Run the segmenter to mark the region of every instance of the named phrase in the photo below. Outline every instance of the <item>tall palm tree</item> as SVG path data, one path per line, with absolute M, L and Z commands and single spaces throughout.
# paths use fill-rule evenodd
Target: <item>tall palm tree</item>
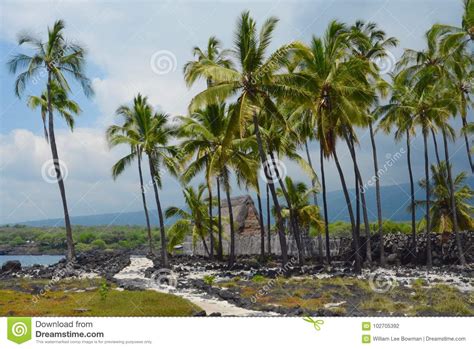
M 253 122 L 260 158 L 262 165 L 266 162 L 266 155 L 261 138 L 256 108 L 264 110 L 279 120 L 283 119 L 275 105 L 272 97 L 283 96 L 290 96 L 295 99 L 300 98 L 305 94 L 296 85 L 297 79 L 291 74 L 279 74 L 278 70 L 287 60 L 287 54 L 302 45 L 298 43 L 292 43 L 282 46 L 267 58 L 265 56 L 272 39 L 272 35 L 278 20 L 272 17 L 265 21 L 258 35 L 255 21 L 251 18 L 249 12 L 245 11 L 240 17 L 237 26 L 232 54 L 236 57 L 239 68 L 226 68 L 205 59 L 192 76 L 187 76 L 187 82 L 191 84 L 199 78 L 213 79 L 213 85 L 195 96 L 189 105 L 191 110 L 198 108 L 204 104 L 214 102 L 216 98 L 222 100 L 232 97 L 237 97 L 237 103 L 231 118 L 229 131 L 224 143 L 230 143 L 237 127 L 242 134 L 249 119 Z M 286 241 L 280 206 L 274 184 L 269 182 L 269 186 L 276 212 L 278 231 L 282 254 L 282 262 L 285 266 L 288 261 Z
M 394 135 L 396 141 L 400 141 L 404 136 L 406 140 L 407 164 L 410 186 L 410 203 L 409 207 L 415 207 L 415 185 L 412 168 L 411 143 L 416 133 L 416 125 L 413 121 L 411 111 L 397 106 L 403 106 L 412 96 L 409 82 L 402 73 L 391 77 L 393 81 L 391 87 L 392 95 L 390 100 L 387 105 L 377 107 L 374 115 L 383 116 L 377 128 L 383 130 L 386 134 L 390 133 L 393 125 L 396 129 Z M 414 209 L 411 209 L 411 236 L 412 240 L 411 245 L 411 256 L 416 259 L 417 246 L 416 231 L 416 213 Z
M 227 127 L 226 120 L 226 105 L 223 103 L 209 104 L 204 108 L 195 111 L 188 117 L 181 117 L 181 125 L 179 130 L 179 134 L 184 140 L 180 147 L 183 154 L 185 154 L 185 161 L 189 161 L 191 157 L 195 156 L 195 160 L 190 164 L 182 177 L 187 183 L 200 171 L 204 168 L 207 188 L 209 195 L 209 200 L 208 205 L 209 215 L 212 222 L 212 181 L 213 175 L 211 168 L 212 158 L 218 147 L 220 138 L 224 133 Z M 222 260 L 222 229 L 219 228 L 217 251 L 218 260 Z M 210 247 L 210 255 L 212 258 L 214 251 L 214 240 L 212 227 L 209 227 Z M 220 192 L 218 196 L 220 200 Z
M 379 68 L 375 63 L 376 59 L 382 59 L 387 58 L 389 49 L 398 46 L 398 40 L 393 37 L 387 37 L 385 32 L 379 28 L 376 23 L 371 22 L 357 21 L 351 28 L 352 43 L 351 46 L 352 54 L 359 58 L 367 61 L 371 64 L 372 68 L 367 77 L 370 82 L 375 86 L 382 96 L 385 96 L 386 87 L 379 73 Z M 375 176 L 376 198 L 380 254 L 380 263 L 383 267 L 385 263 L 384 244 L 382 226 L 382 212 L 380 186 L 380 182 L 378 174 L 378 166 L 377 151 L 373 124 L 375 113 L 369 113 L 367 121 L 371 141 L 374 169 Z
M 168 207 L 165 211 L 166 218 L 176 217 L 180 218 L 168 229 L 167 235 L 168 239 L 168 252 L 171 253 L 176 245 L 181 244 L 186 235 L 191 235 L 194 243 L 199 239 L 203 242 L 204 249 L 209 253 L 206 241 L 206 236 L 209 231 L 209 227 L 213 227 L 214 225 L 207 211 L 207 205 L 204 198 L 204 193 L 207 187 L 204 185 L 199 185 L 197 190 L 192 187 L 184 187 L 183 194 L 185 201 L 186 209 L 175 207 Z
M 127 134 L 123 135 L 116 135 L 111 141 L 112 146 L 123 144 L 140 148 L 147 155 L 150 173 L 152 180 L 159 220 L 161 247 L 161 262 L 164 268 L 169 266 L 168 259 L 166 237 L 163 212 L 159 195 L 159 189 L 162 185 L 161 174 L 163 169 L 166 169 L 172 174 L 176 176 L 179 171 L 178 160 L 178 150 L 176 146 L 170 145 L 170 141 L 176 131 L 169 123 L 169 116 L 164 113 L 154 112 L 146 97 L 139 94 L 134 98 L 132 107 L 126 105 L 120 106 L 121 113 L 132 116 L 134 127 L 128 130 Z
M 185 157 L 185 162 L 195 155 L 195 160 L 189 164 L 182 177 L 187 182 L 197 174 L 200 170 L 205 169 L 205 176 L 209 194 L 209 214 L 212 221 L 212 178 L 213 174 L 211 170 L 212 157 L 219 146 L 220 139 L 224 133 L 227 127 L 226 118 L 226 105 L 223 103 L 209 104 L 205 107 L 192 113 L 190 117 L 181 117 L 180 136 L 185 138 L 180 147 Z M 218 234 L 217 255 L 219 260 L 223 259 L 222 242 L 222 222 L 220 206 L 220 190 L 219 175 L 217 175 L 218 217 Z M 210 235 L 211 255 L 213 250 L 213 234 L 210 229 L 209 237 Z
M 153 241 L 149 214 L 145 194 L 146 192 L 143 178 L 142 165 L 143 149 L 138 145 L 140 141 L 139 139 L 134 139 L 130 145 L 130 153 L 123 157 L 114 164 L 112 168 L 112 176 L 114 180 L 131 164 L 134 159 L 137 159 L 138 170 L 140 186 L 140 189 L 145 216 L 147 229 L 148 249 L 150 255 L 154 255 Z M 106 133 L 106 137 L 110 146 L 113 147 L 115 143 L 115 138 L 118 136 L 128 136 L 133 137 L 139 134 L 135 132 L 127 132 L 136 128 L 136 124 L 134 124 L 137 118 L 132 113 L 136 110 L 126 107 L 121 107 L 117 109 L 116 114 L 124 118 L 123 125 L 112 125 L 107 128 Z
M 309 47 L 300 53 L 302 57 L 302 70 L 300 74 L 308 81 L 304 87 L 312 97 L 302 106 L 312 111 L 309 115 L 314 116 L 313 125 L 316 132 L 315 136 L 323 150 L 324 157 L 333 157 L 337 168 L 345 198 L 351 223 L 353 242 L 355 253 L 355 269 L 357 273 L 361 273 L 361 258 L 358 235 L 351 201 L 342 169 L 336 149 L 336 139 L 343 138 L 351 133 L 352 126 L 358 122 L 353 118 L 365 116 L 368 105 L 374 99 L 373 92 L 366 78 L 367 71 L 371 68 L 367 63 L 348 54 L 350 39 L 348 30 L 344 24 L 334 21 L 329 24 L 323 39 L 313 37 Z
M 33 54 L 29 55 L 21 53 L 14 56 L 8 63 L 10 72 L 14 74 L 21 71 L 17 76 L 15 84 L 15 94 L 20 98 L 26 86 L 30 81 L 40 78 L 45 71 L 47 77 L 45 98 L 47 102 L 48 126 L 48 136 L 63 208 L 66 232 L 67 250 L 67 258 L 70 262 L 75 259 L 75 251 L 64 182 L 60 167 L 60 163 L 54 130 L 54 109 L 53 102 L 55 85 L 59 86 L 66 94 L 71 91 L 67 78 L 72 78 L 80 83 L 86 96 L 91 96 L 93 93 L 89 79 L 85 75 L 84 71 L 86 50 L 79 45 L 66 39 L 64 35 L 65 22 L 58 20 L 48 31 L 47 40 L 43 41 L 29 34 L 19 35 L 18 45 L 28 44 L 33 48 Z M 42 119 L 46 120 L 46 113 L 42 113 Z
M 429 166 L 430 166 L 427 140 L 432 129 L 438 129 L 452 113 L 451 102 L 450 98 L 439 94 L 439 86 L 425 85 L 419 85 L 417 81 L 412 77 L 406 71 L 402 71 L 398 79 L 409 88 L 403 89 L 404 93 L 409 93 L 394 104 L 389 104 L 386 109 L 391 110 L 397 109 L 400 113 L 411 116 L 413 124 L 419 126 L 422 132 L 424 148 L 425 186 L 425 212 L 427 243 L 427 267 L 432 268 L 431 242 L 430 233 L 431 235 L 430 198 L 430 183 Z
M 192 50 L 195 60 L 185 64 L 184 71 L 185 80 L 191 85 L 195 74 L 199 74 L 200 66 L 205 62 L 211 62 L 214 64 L 227 68 L 231 68 L 233 65 L 232 61 L 228 57 L 230 53 L 228 50 L 222 50 L 220 41 L 215 37 L 213 36 L 208 39 L 207 48 L 204 50 L 196 46 Z M 218 192 L 218 206 L 219 243 L 217 251 L 218 258 L 222 260 L 222 224 L 220 204 L 220 186 L 218 182 L 217 188 Z M 212 178 L 207 178 L 208 191 L 209 195 L 209 213 L 212 222 L 213 209 Z M 211 258 L 213 257 L 214 251 L 214 244 L 212 227 L 209 228 L 210 240 L 210 246 Z M 208 75 L 206 83 L 208 88 L 213 85 L 213 77 Z M 219 182 L 218 177 L 215 181 Z

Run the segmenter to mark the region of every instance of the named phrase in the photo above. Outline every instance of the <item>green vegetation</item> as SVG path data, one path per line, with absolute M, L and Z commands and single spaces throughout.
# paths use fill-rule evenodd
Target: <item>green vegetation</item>
M 203 281 L 206 282 L 204 283 L 210 286 L 214 285 L 216 277 L 215 275 L 207 275 L 203 277 Z
M 16 280 L 0 280 L 0 316 L 189 316 L 201 309 L 188 301 L 176 296 L 152 291 L 137 291 L 117 290 L 114 285 L 107 285 L 104 280 L 99 279 L 87 280 L 64 280 L 52 284 L 50 280 Z M 46 291 L 42 294 L 34 296 L 29 292 L 35 287 L 47 287 L 51 287 L 51 291 Z
M 96 227 L 74 226 L 73 238 L 77 241 L 76 250 L 80 252 L 87 251 L 93 249 L 124 249 L 147 248 L 146 227 L 130 226 L 100 226 Z M 18 225 L 13 226 L 4 226 L 0 227 L 0 245 L 1 249 L 7 250 L 12 247 L 20 248 L 23 247 L 28 247 L 28 253 L 63 254 L 66 249 L 65 228 L 45 228 L 29 227 Z M 159 233 L 155 231 L 153 234 L 154 241 L 160 241 Z
M 408 315 L 412 316 L 435 315 L 457 316 L 474 315 L 474 304 L 472 300 L 472 293 L 461 292 L 455 288 L 444 284 L 438 284 L 427 287 L 426 282 L 420 279 L 413 280 L 410 287 L 394 284 L 392 288 L 384 293 L 378 293 L 373 290 L 367 280 L 350 277 L 336 277 L 321 279 L 317 279 L 306 277 L 295 279 L 287 278 L 268 279 L 257 275 L 249 280 L 243 280 L 221 281 L 215 284 L 219 287 L 228 288 L 239 293 L 241 297 L 251 300 L 257 300 L 254 304 L 255 309 L 265 309 L 266 305 L 270 304 L 292 309 L 302 309 L 304 315 L 308 315 L 317 311 L 328 311 L 336 315 L 355 315 L 360 316 L 360 310 L 366 315 Z

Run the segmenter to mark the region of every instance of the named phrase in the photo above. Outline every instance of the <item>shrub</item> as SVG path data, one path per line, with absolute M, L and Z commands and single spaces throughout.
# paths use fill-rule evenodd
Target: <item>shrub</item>
M 210 286 L 212 286 L 214 284 L 216 277 L 215 275 L 207 275 L 203 277 L 203 279 L 204 283 Z
M 106 244 L 103 240 L 99 239 L 97 239 L 93 241 L 91 245 L 95 248 L 101 249 L 105 249 L 107 245 Z

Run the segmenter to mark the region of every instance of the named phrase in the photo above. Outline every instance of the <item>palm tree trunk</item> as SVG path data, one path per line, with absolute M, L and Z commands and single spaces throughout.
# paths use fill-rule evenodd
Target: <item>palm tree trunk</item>
M 209 198 L 208 211 L 210 222 L 209 230 L 210 248 L 209 255 L 212 260 L 214 257 L 214 247 L 213 226 L 213 215 L 212 208 L 213 210 L 212 199 L 212 190 L 210 180 L 208 183 L 208 190 Z
M 51 101 L 52 98 L 51 93 L 51 72 L 48 72 L 48 82 L 47 84 L 48 100 L 49 126 L 48 124 L 49 132 L 49 141 L 57 180 L 60 192 L 62 203 L 64 215 L 66 233 L 67 253 L 67 260 L 70 262 L 75 259 L 75 250 L 73 238 L 72 233 L 72 229 L 68 210 L 67 201 L 64 183 L 60 167 L 59 157 L 56 143 L 55 138 L 54 128 L 53 111 Z
M 229 268 L 233 266 L 235 262 L 235 236 L 234 221 L 232 205 L 231 200 L 229 184 L 228 183 L 224 183 L 224 187 L 226 195 L 227 204 L 229 212 L 229 216 L 230 238 L 230 254 L 228 264 Z
M 355 203 L 356 207 L 355 212 L 355 221 L 356 234 L 359 241 L 360 241 L 360 193 L 359 189 L 357 171 L 356 173 L 355 165 L 354 167 L 353 171 L 354 169 L 355 191 Z
M 268 255 L 271 255 L 271 221 L 270 202 L 270 196 L 269 187 L 267 183 L 266 186 L 266 198 L 267 218 L 267 251 Z
M 464 256 L 462 244 L 460 238 L 458 221 L 456 205 L 455 200 L 455 191 L 454 184 L 451 171 L 448 146 L 447 138 L 445 129 L 443 128 L 442 130 L 444 146 L 445 158 L 446 163 L 449 186 L 450 201 L 452 218 L 453 220 L 453 227 L 455 235 L 456 244 L 458 249 L 460 263 L 464 266 L 467 263 Z
M 218 219 L 218 248 L 217 252 L 218 256 L 218 260 L 222 260 L 223 258 L 223 249 L 222 228 L 222 223 L 221 206 L 221 202 L 220 181 L 219 176 L 216 177 L 217 185 L 217 191 Z
M 281 248 L 282 262 L 284 268 L 288 262 L 287 246 L 283 222 L 281 214 L 281 208 L 278 199 L 274 184 L 269 180 L 268 184 L 272 197 L 274 204 L 277 217 L 277 224 L 280 243 Z M 262 139 L 261 138 L 257 116 L 253 112 L 253 120 L 257 142 L 259 152 L 261 161 L 263 167 L 265 163 L 265 153 L 263 149 Z
M 368 264 L 372 263 L 371 245 L 370 222 L 369 224 L 367 205 L 366 205 L 364 185 L 362 181 L 362 178 L 357 161 L 355 149 L 353 136 L 346 136 L 346 141 L 349 148 L 350 152 L 353 162 L 356 180 L 356 184 L 359 189 L 359 194 L 360 202 L 362 206 L 362 210 L 364 222 L 364 227 L 366 239 L 366 257 Z M 360 218 L 358 218 L 358 223 L 360 223 Z
M 361 273 L 361 257 L 359 247 L 359 242 L 356 231 L 355 226 L 355 222 L 353 210 L 349 194 L 347 187 L 342 169 L 340 165 L 335 147 L 332 152 L 334 157 L 337 169 L 341 182 L 346 203 L 348 210 L 351 223 L 353 243 L 355 252 L 354 254 L 355 260 L 355 272 L 359 274 Z
M 141 153 L 139 153 L 138 156 L 138 166 L 140 182 L 141 193 L 143 206 L 145 214 L 147 228 L 147 232 L 149 247 L 149 254 L 154 256 L 152 235 L 150 222 L 148 210 L 146 201 L 144 185 L 142 169 L 141 164 Z
M 326 236 L 326 261 L 331 265 L 331 252 L 329 244 L 329 227 L 328 208 L 328 204 L 326 196 L 326 178 L 324 170 L 324 156 L 323 147 L 320 146 L 319 150 L 319 154 L 320 158 L 319 160 L 321 165 L 321 183 L 323 194 L 323 198 L 324 220 L 324 233 Z
M 299 265 L 303 265 L 304 261 L 303 249 L 301 241 L 301 237 L 297 223 L 296 225 L 295 214 L 292 205 L 291 200 L 289 196 L 283 181 L 278 170 L 277 166 L 275 166 L 276 176 L 277 178 L 286 202 L 287 202 L 289 213 L 289 229 L 291 233 L 293 233 L 297 247 L 298 253 L 298 259 Z M 272 162 L 276 164 L 276 160 L 272 151 L 269 154 Z
M 426 265 L 429 270 L 432 266 L 432 262 L 431 239 L 431 231 L 430 208 L 430 186 L 429 161 L 427 139 L 427 132 L 423 130 L 424 151 L 425 173 L 426 191 L 426 211 L 425 215 L 426 225 L 426 232 L 427 238 L 426 236 L 427 261 Z
M 319 260 L 322 264 L 323 260 L 323 246 L 322 237 L 321 233 L 318 232 L 317 237 L 318 235 L 318 248 Z M 308 144 L 306 140 L 305 140 L 304 144 L 308 163 L 313 172 L 315 172 L 314 168 L 313 168 L 311 156 L 310 156 Z M 316 192 L 313 192 L 313 202 L 315 206 L 318 206 L 317 197 L 317 196 Z M 315 178 L 311 178 L 312 187 L 315 188 L 316 186 L 316 182 Z
M 206 254 L 210 256 L 210 252 L 208 247 L 207 244 L 206 240 L 202 235 L 200 236 L 205 250 Z
M 157 183 L 158 183 L 156 174 L 156 170 L 153 163 L 152 159 L 151 154 L 147 154 L 149 161 L 150 172 L 152 179 L 155 197 L 157 208 L 159 220 L 160 228 L 161 252 L 161 257 L 162 267 L 166 268 L 169 266 L 168 263 L 167 245 L 163 214 L 160 200 L 159 195 Z
M 472 173 L 474 173 L 474 166 L 471 154 L 468 136 L 466 132 L 464 131 L 463 130 L 464 139 L 467 152 L 468 159 Z M 462 122 L 463 128 L 464 129 L 466 128 L 468 124 L 467 123 L 466 116 L 465 115 L 461 115 Z
M 376 195 L 377 214 L 378 220 L 379 249 L 380 253 L 380 265 L 385 267 L 384 237 L 382 227 L 383 223 L 382 218 L 381 195 L 380 186 L 380 181 L 378 171 L 378 165 L 377 152 L 372 122 L 369 122 L 369 126 L 370 136 L 372 148 L 374 168 L 375 177 Z
M 431 129 L 431 133 L 434 145 L 435 153 L 436 158 L 438 166 L 440 166 L 440 159 L 438 147 L 437 141 L 435 133 L 433 129 Z
M 416 223 L 415 200 L 415 194 L 413 174 L 411 160 L 411 147 L 410 134 L 407 128 L 406 134 L 407 156 L 407 162 L 409 174 L 410 184 L 410 188 L 411 210 L 411 224 L 412 246 L 412 255 L 414 260 L 416 259 L 417 253 L 416 254 L 417 249 L 416 228 Z
M 259 214 L 259 221 L 261 236 L 261 257 L 262 261 L 264 260 L 265 256 L 265 230 L 263 218 L 263 213 L 261 197 L 260 193 L 260 189 L 258 181 L 257 182 L 257 199 Z

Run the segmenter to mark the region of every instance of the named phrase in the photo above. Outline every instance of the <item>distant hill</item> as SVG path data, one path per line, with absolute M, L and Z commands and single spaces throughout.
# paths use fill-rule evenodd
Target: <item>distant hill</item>
M 410 191 L 409 184 L 400 184 L 402 185 L 385 186 L 381 187 L 382 205 L 382 211 L 384 219 L 389 219 L 395 221 L 409 221 L 411 218 L 410 213 L 406 210 L 410 200 L 409 195 Z M 71 221 L 73 225 L 93 226 L 106 225 L 145 225 L 145 219 L 143 211 L 136 212 L 114 213 L 71 217 Z M 349 221 L 345 200 L 342 190 L 328 192 L 328 199 L 329 217 L 331 221 Z M 375 191 L 375 187 L 371 187 L 366 190 L 366 198 L 369 211 L 369 220 L 374 222 L 377 218 Z M 21 222 L 19 224 L 38 227 L 53 226 L 63 226 L 63 218 L 57 218 L 51 219 Z M 152 224 L 157 225 L 158 219 L 156 212 L 150 209 L 150 217 Z M 424 199 L 424 191 L 417 186 L 414 190 L 418 190 L 416 194 L 417 199 Z M 466 183 L 472 187 L 474 184 L 474 176 L 467 179 Z M 420 209 L 417 213 L 417 220 L 424 214 Z M 322 196 L 318 195 L 319 204 L 322 204 Z M 174 218 L 165 222 L 172 225 Z M 265 197 L 263 198 L 263 207 L 266 207 Z M 353 197 L 355 192 L 352 188 L 350 192 Z

